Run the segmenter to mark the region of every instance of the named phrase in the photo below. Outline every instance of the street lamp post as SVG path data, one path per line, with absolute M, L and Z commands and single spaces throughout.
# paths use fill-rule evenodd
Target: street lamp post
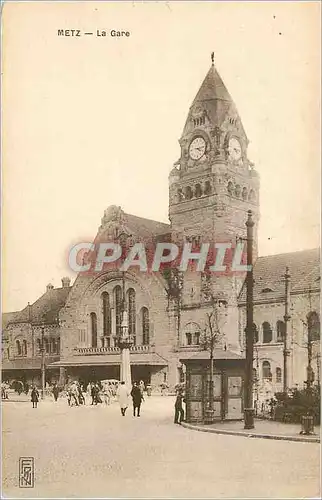
M 247 266 L 246 289 L 247 294 L 246 305 L 246 314 L 247 318 L 246 331 L 246 361 L 245 380 L 244 403 L 244 429 L 254 429 L 254 423 L 253 392 L 253 361 L 254 341 L 253 318 L 253 232 L 254 222 L 252 218 L 252 211 L 248 210 L 248 217 L 246 222 L 247 232 Z
M 312 341 L 310 329 L 308 327 L 308 340 L 307 351 L 308 357 L 307 376 L 307 389 L 310 390 L 312 386 L 313 380 L 312 358 Z
M 123 296 L 122 305 L 122 315 L 121 334 L 118 340 L 118 344 L 121 350 L 121 381 L 124 381 L 126 386 L 130 389 L 132 384 L 131 376 L 130 355 L 130 349 L 133 344 L 133 339 L 129 334 L 128 315 L 126 310 L 125 293 L 125 277 L 123 271 L 122 280 L 122 292 Z
M 289 387 L 289 361 L 290 351 L 289 346 L 288 323 L 291 318 L 289 314 L 290 300 L 290 278 L 289 269 L 290 268 L 286 267 L 286 271 L 284 275 L 285 283 L 285 306 L 284 323 L 285 325 L 283 341 L 284 344 L 283 349 L 283 392 L 286 393 Z
M 45 369 L 46 371 L 45 362 L 45 356 L 44 339 L 44 335 L 45 327 L 44 323 L 42 323 L 41 328 L 41 398 L 44 399 L 45 393 Z
M 123 311 L 122 325 L 121 327 L 122 331 L 121 335 L 119 339 L 119 346 L 121 350 L 121 381 L 124 381 L 126 386 L 130 388 L 132 384 L 131 377 L 130 354 L 130 347 L 132 346 L 133 342 L 128 332 L 128 319 L 127 312 Z

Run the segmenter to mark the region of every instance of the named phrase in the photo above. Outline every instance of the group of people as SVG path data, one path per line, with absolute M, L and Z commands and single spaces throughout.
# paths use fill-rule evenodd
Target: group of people
M 125 416 L 127 410 L 129 405 L 129 399 L 132 398 L 133 412 L 133 417 L 140 417 L 141 407 L 144 397 L 145 385 L 143 381 L 138 382 L 134 382 L 131 390 L 126 386 L 124 380 L 119 384 L 107 381 L 97 382 L 89 382 L 85 391 L 84 385 L 77 381 L 74 381 L 68 385 L 66 390 L 67 396 L 67 401 L 69 406 L 78 406 L 86 404 L 85 395 L 91 400 L 91 405 L 95 405 L 103 403 L 108 406 L 115 397 L 118 400 L 122 416 Z M 184 388 L 179 385 L 176 388 L 176 393 L 174 419 L 174 424 L 181 424 L 184 420 L 185 413 L 183 407 L 183 403 L 185 403 Z M 39 393 L 37 387 L 33 386 L 31 392 L 31 400 L 33 408 L 37 408 L 39 400 Z M 52 392 L 55 402 L 58 399 L 60 390 L 55 382 L 52 388 Z
M 119 403 L 122 416 L 125 416 L 128 407 L 129 401 L 129 397 L 132 396 L 133 408 L 133 416 L 140 417 L 141 404 L 144 399 L 144 392 L 145 386 L 143 381 L 140 381 L 140 383 L 134 382 L 131 392 L 122 380 L 117 392 L 117 396 Z

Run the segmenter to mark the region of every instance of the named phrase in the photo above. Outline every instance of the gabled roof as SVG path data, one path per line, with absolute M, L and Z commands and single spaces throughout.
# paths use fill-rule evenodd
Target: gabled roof
M 65 305 L 69 293 L 72 287 L 63 287 L 61 288 L 55 288 L 48 290 L 38 299 L 32 304 L 26 306 L 23 310 L 13 313 L 5 313 L 12 315 L 6 318 L 6 326 L 10 323 L 30 322 L 34 324 L 39 324 L 43 322 L 49 324 L 57 322 L 59 310 Z
M 307 250 L 260 257 L 257 260 L 254 267 L 254 301 L 262 301 L 273 300 L 284 297 L 285 291 L 285 286 L 284 275 L 287 267 L 289 268 L 291 293 L 302 292 L 306 290 L 320 289 L 320 249 Z M 239 298 L 240 302 L 245 302 L 246 298 L 246 284 L 244 284 Z

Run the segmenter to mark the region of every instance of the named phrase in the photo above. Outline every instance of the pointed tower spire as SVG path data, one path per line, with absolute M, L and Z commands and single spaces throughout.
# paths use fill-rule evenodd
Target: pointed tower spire
M 221 127 L 227 118 L 230 117 L 237 123 L 237 118 L 239 118 L 238 112 L 232 98 L 229 93 L 214 64 L 214 51 L 211 54 L 211 65 L 190 107 L 188 115 L 181 138 L 187 137 L 195 129 L 199 114 L 205 116 L 204 125 L 210 127 Z M 240 120 L 238 119 L 240 129 L 247 143 L 246 135 Z
M 232 103 L 233 102 L 219 74 L 215 68 L 214 61 L 214 53 L 212 53 L 212 64 L 193 102 L 193 106 L 197 102 L 217 100 L 227 101 Z

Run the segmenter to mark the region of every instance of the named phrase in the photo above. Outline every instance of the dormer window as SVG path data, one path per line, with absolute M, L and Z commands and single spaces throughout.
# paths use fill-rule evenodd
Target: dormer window
M 266 287 L 262 289 L 261 292 L 262 293 L 267 293 L 274 292 L 274 291 L 273 289 L 269 287 Z

